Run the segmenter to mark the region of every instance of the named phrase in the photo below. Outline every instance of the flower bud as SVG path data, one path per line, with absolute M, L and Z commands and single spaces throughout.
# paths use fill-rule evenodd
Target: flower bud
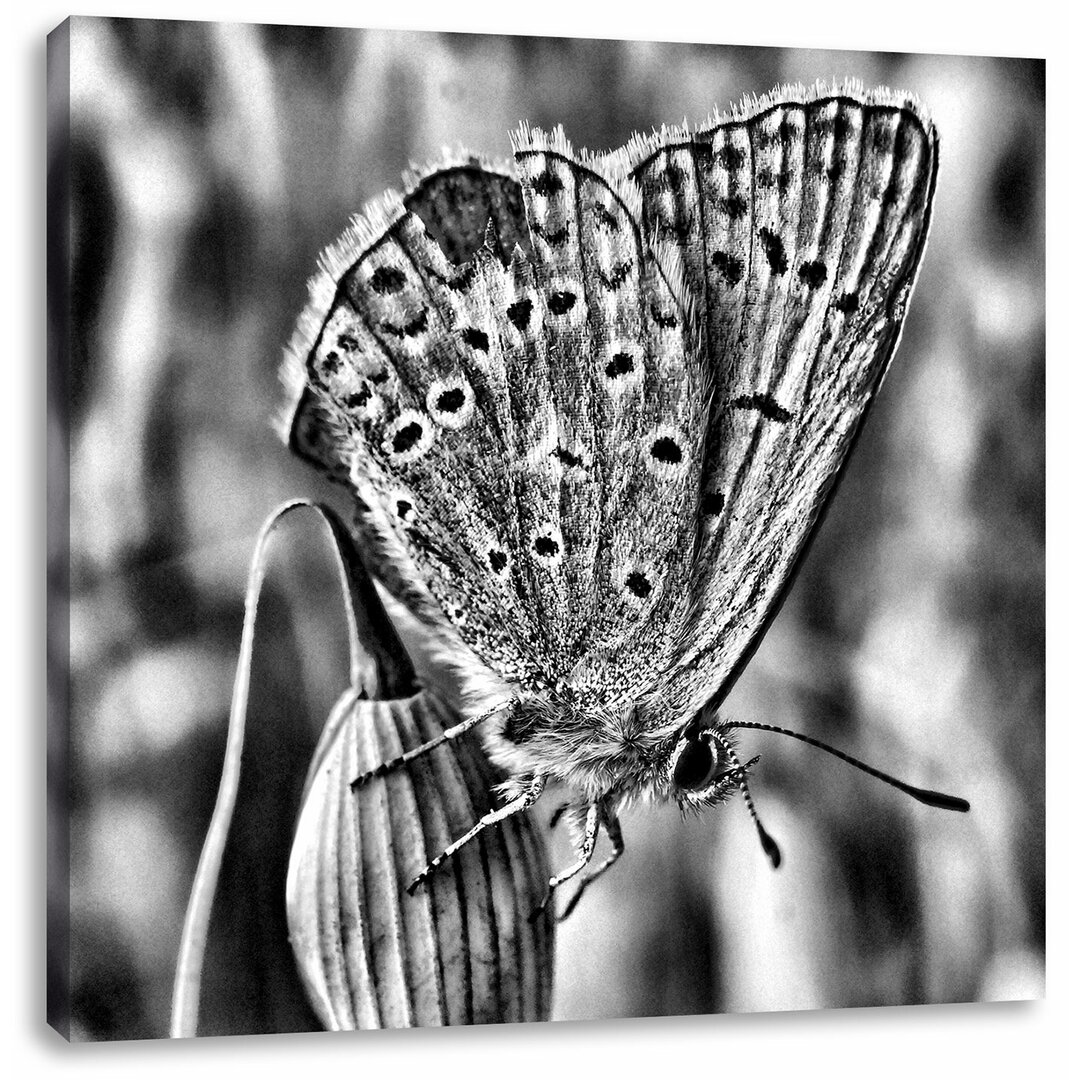
M 426 690 L 412 697 L 387 701 L 363 700 L 351 691 L 335 707 L 317 751 L 291 853 L 287 887 L 287 911 L 292 946 L 312 1005 L 326 1028 L 337 1030 L 545 1020 L 550 1012 L 554 936 L 550 909 L 530 920 L 545 897 L 550 870 L 545 846 L 529 813 L 520 814 L 482 832 L 410 896 L 405 890 L 429 862 L 498 803 L 493 790 L 499 779 L 473 734 L 449 742 L 387 775 L 351 789 L 353 779 L 439 735 L 461 717 Z

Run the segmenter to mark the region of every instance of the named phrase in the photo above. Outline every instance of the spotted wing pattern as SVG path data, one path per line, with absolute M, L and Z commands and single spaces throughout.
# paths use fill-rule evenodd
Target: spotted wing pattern
M 650 139 L 636 139 L 610 162 L 611 171 L 630 174 L 642 190 L 645 225 L 678 246 L 687 285 L 703 316 L 713 393 L 703 477 L 696 563 L 691 584 L 692 605 L 682 629 L 678 658 L 656 695 L 684 713 L 723 698 L 769 624 L 831 491 L 896 346 L 927 233 L 937 166 L 937 137 L 923 110 L 906 96 L 882 90 L 867 94 L 850 86 L 831 91 L 784 88 L 696 131 L 663 131 Z
M 450 190 L 449 166 L 417 182 L 405 200 L 391 194 L 369 209 L 327 254 L 291 351 L 298 398 L 290 435 L 293 448 L 356 491 L 359 528 L 371 564 L 390 588 L 433 628 L 448 622 L 500 678 L 550 686 L 595 651 L 634 641 L 635 650 L 619 650 L 628 683 L 647 675 L 639 656 L 664 638 L 670 651 L 676 626 L 664 613 L 687 597 L 704 430 L 704 376 L 675 253 L 645 242 L 637 189 L 590 168 L 561 137 L 521 130 L 514 143 L 522 218 L 496 216 L 470 261 L 455 264 L 444 249 L 466 255 L 484 211 L 439 211 Z M 507 189 L 497 170 L 481 171 L 468 190 L 476 205 Z M 517 242 L 522 219 L 528 228 L 528 249 Z
M 921 107 L 906 95 L 845 87 L 782 88 L 698 129 L 665 129 L 604 157 L 576 156 L 561 136 L 519 131 L 513 170 L 463 155 L 407 177 L 407 194 L 370 209 L 326 259 L 294 347 L 305 388 L 293 421 L 293 446 L 357 488 L 377 571 L 430 623 L 445 613 L 481 658 L 505 678 L 547 684 L 600 652 L 611 692 L 651 693 L 663 722 L 676 722 L 725 695 L 769 623 L 827 501 L 895 348 L 926 238 L 937 167 L 937 135 Z M 356 341 L 357 356 L 334 345 Z

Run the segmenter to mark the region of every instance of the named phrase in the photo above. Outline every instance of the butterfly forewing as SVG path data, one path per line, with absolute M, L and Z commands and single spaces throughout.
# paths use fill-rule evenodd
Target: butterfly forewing
M 644 219 L 675 240 L 686 266 L 686 279 L 703 314 L 715 397 L 709 419 L 699 527 L 699 552 L 692 585 L 693 606 L 682 630 L 681 655 L 660 693 L 688 712 L 725 693 L 767 625 L 827 498 L 894 349 L 928 226 L 936 165 L 934 130 L 914 105 L 898 95 L 854 96 L 844 93 L 804 101 L 777 95 L 743 118 L 719 122 L 699 133 L 632 143 L 626 167 L 642 186 Z M 674 200 L 664 175 L 689 158 L 694 171 L 679 169 L 684 197 Z

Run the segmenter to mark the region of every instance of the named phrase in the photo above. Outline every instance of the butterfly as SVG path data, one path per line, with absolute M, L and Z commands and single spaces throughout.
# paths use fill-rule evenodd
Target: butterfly
M 553 888 L 587 868 L 602 828 L 612 844 L 610 857 L 585 876 L 573 900 L 624 852 L 618 811 L 638 797 L 672 798 L 685 808 L 711 807 L 741 790 L 774 866 L 781 859 L 751 800 L 733 737 L 735 728 L 783 729 L 717 719 L 716 710 L 753 653 L 784 597 L 894 353 L 927 238 L 938 165 L 938 136 L 925 110 L 908 94 L 844 86 L 781 87 L 695 128 L 665 128 L 606 155 L 575 151 L 560 128 L 549 134 L 522 126 L 512 138 L 513 163 L 503 166 L 463 153 L 406 175 L 405 190 L 374 201 L 324 254 L 286 361 L 295 404 L 288 433 L 292 449 L 351 490 L 363 557 L 382 582 L 425 626 L 466 687 L 464 719 L 441 737 L 357 780 L 362 783 L 480 725 L 488 754 L 505 773 L 504 802 L 427 866 L 413 888 L 479 831 L 533 805 L 549 782 L 564 784 L 578 859 L 550 881 Z M 906 785 L 802 734 L 785 732 L 829 751 L 932 805 L 966 811 L 966 801 Z

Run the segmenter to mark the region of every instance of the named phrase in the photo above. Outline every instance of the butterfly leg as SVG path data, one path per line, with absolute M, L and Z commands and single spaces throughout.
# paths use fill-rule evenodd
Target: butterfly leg
M 465 734 L 500 711 L 505 705 L 502 703 L 484 712 L 477 716 L 468 718 L 458 724 L 444 730 L 441 735 L 399 756 L 381 764 L 373 770 L 362 774 L 351 782 L 350 787 L 355 790 L 372 780 L 386 775 L 436 748 L 446 742 L 451 741 Z
M 433 875 L 438 868 L 485 829 L 499 823 L 516 814 L 527 810 L 537 801 L 544 789 L 546 778 L 540 777 L 532 780 L 522 792 L 502 806 L 486 814 L 466 833 L 453 842 L 440 854 L 430 861 L 426 868 L 408 885 L 406 890 L 410 895 L 414 895 L 416 889 Z
M 611 852 L 602 864 L 583 879 L 558 919 L 559 922 L 565 921 L 577 906 L 589 885 L 612 867 L 625 852 L 625 846 L 618 818 L 606 811 L 603 815 L 602 822 L 611 844 Z
M 583 870 L 591 859 L 594 851 L 599 825 L 599 803 L 594 803 L 588 806 L 584 823 L 582 839 L 579 848 L 579 857 L 573 864 L 551 878 L 549 882 L 549 897 L 555 888 L 569 880 Z
M 579 847 L 579 857 L 574 863 L 552 877 L 548 883 L 548 888 L 544 899 L 530 917 L 530 921 L 535 921 L 547 907 L 553 897 L 555 889 L 578 874 L 586 867 L 593 856 L 601 817 L 601 803 L 591 803 L 587 808 L 582 828 L 582 837 Z

